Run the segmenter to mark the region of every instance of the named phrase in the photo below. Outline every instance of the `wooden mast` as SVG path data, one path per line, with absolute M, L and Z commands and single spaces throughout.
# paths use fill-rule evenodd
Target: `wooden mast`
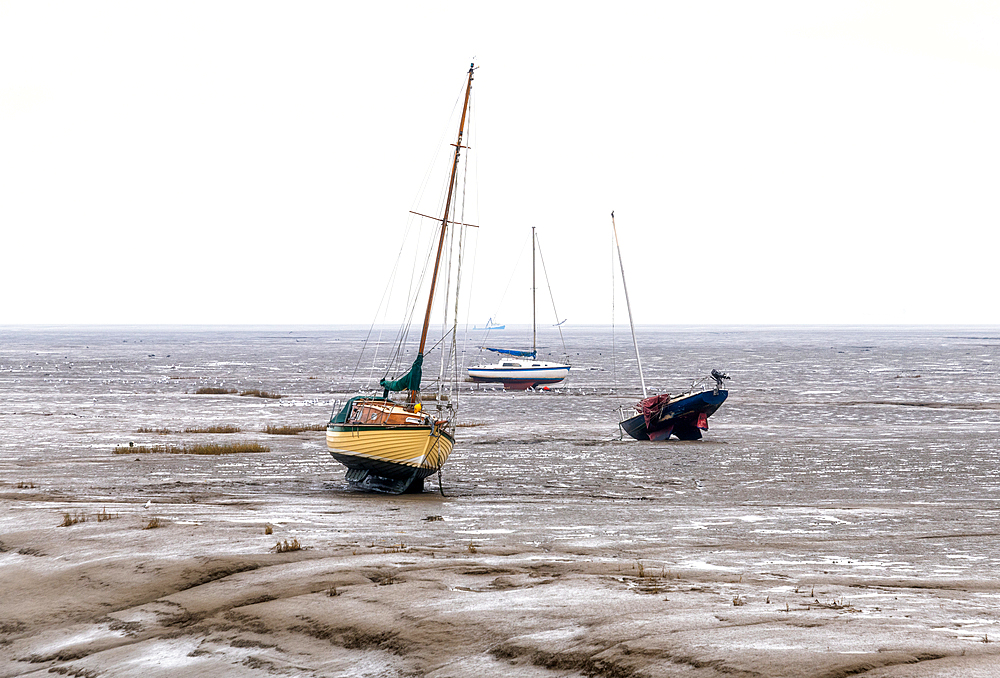
M 425 347 L 440 262 L 445 239 L 448 217 L 450 211 L 456 179 L 468 106 L 470 97 L 472 80 L 475 67 L 472 63 L 468 72 L 468 80 L 458 136 L 455 145 L 455 150 L 444 213 L 441 222 L 441 231 L 435 261 L 423 326 L 418 350 L 418 354 L 422 355 Z M 415 400 L 414 394 L 411 390 L 411 402 Z
M 626 298 L 627 307 L 629 316 L 630 326 L 635 352 L 636 352 L 638 368 L 644 399 L 647 397 L 647 391 L 643 375 L 638 347 L 635 333 L 627 287 L 625 280 L 624 267 L 620 252 L 620 248 L 614 218 L 614 212 L 612 211 L 611 215 L 616 248 L 621 271 L 624 291 Z

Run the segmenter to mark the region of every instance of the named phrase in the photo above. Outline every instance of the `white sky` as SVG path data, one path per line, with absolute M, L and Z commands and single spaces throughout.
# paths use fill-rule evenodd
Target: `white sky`
M 615 210 L 637 323 L 1000 323 L 995 261 L 1000 243 L 1000 5 L 994 2 L 812 2 L 484 3 L 0 1 L 0 323 L 370 323 L 375 311 L 357 287 L 379 299 L 411 209 L 435 209 L 417 197 L 439 143 L 453 140 L 451 115 L 470 61 L 475 58 L 473 155 L 478 174 L 478 231 L 471 321 L 530 322 L 527 274 L 510 277 L 531 226 L 537 226 L 560 315 L 573 324 L 610 322 L 610 211 Z M 538 301 L 552 315 L 544 287 Z

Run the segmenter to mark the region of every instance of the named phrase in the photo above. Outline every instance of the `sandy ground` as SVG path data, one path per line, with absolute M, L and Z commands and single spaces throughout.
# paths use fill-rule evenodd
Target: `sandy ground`
M 262 427 L 326 422 L 357 355 L 357 332 L 128 332 L 111 328 L 100 332 L 7 332 L 0 351 L 0 676 L 348 676 L 619 677 L 862 676 L 866 678 L 1000 675 L 1000 504 L 997 497 L 1000 390 L 1000 341 L 995 334 L 847 331 L 664 332 L 651 338 L 647 379 L 668 386 L 675 374 L 706 374 L 705 366 L 727 367 L 735 375 L 731 395 L 703 442 L 652 444 L 617 439 L 612 372 L 599 370 L 611 337 L 596 331 L 567 338 L 574 346 L 593 347 L 573 357 L 581 372 L 559 394 L 472 392 L 463 396 L 458 444 L 444 471 L 444 497 L 432 478 L 421 496 L 383 497 L 350 491 L 320 432 L 267 436 Z M 221 456 L 112 454 L 116 445 L 181 444 L 242 439 L 267 445 L 270 452 Z M 281 391 L 280 400 L 193 393 L 201 385 Z M 236 425 L 239 434 L 187 433 L 186 427 Z M 275 545 L 298 541 L 300 550 L 278 552 Z M 66 515 L 86 520 L 62 527 Z
M 1000 619 L 997 580 L 864 575 L 862 566 L 840 573 L 833 553 L 860 548 L 833 540 L 785 536 L 749 545 L 737 534 L 674 544 L 643 541 L 621 531 L 619 508 L 645 516 L 663 502 L 643 497 L 613 499 L 617 510 L 600 511 L 608 522 L 589 526 L 600 538 L 559 539 L 558 532 L 573 527 L 564 520 L 545 525 L 546 498 L 517 502 L 524 530 L 487 526 L 519 522 L 489 518 L 510 513 L 511 497 L 476 498 L 467 486 L 404 497 L 374 497 L 346 491 L 332 467 L 329 480 L 279 495 L 195 492 L 179 482 L 172 490 L 162 485 L 153 505 L 144 509 L 142 481 L 105 477 L 106 482 L 132 483 L 138 496 L 70 500 L 66 492 L 6 484 L 0 491 L 3 530 L 0 539 L 0 676 L 69 675 L 77 676 L 244 675 L 384 676 L 985 676 L 1000 675 L 999 647 L 991 633 Z M 152 455 L 108 463 L 141 477 L 168 464 L 222 464 L 218 458 L 180 461 Z M 275 544 L 298 539 L 301 550 L 278 553 Z M 65 513 L 87 520 L 61 527 Z M 796 554 L 783 564 L 774 560 L 773 553 Z M 711 554 L 711 563 L 692 559 L 692 554 Z M 296 437 L 319 444 L 316 432 Z M 162 526 L 144 530 L 155 516 Z

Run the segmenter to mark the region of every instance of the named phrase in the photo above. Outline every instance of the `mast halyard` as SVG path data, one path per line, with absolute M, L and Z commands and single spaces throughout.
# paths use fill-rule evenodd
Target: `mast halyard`
M 625 280 L 624 268 L 614 219 L 614 212 L 612 211 L 611 216 L 616 247 L 622 276 L 623 286 L 625 295 L 634 347 L 636 353 L 638 369 L 643 393 L 643 398 L 647 398 L 647 391 L 642 370 L 641 363 L 632 316 L 631 308 Z
M 455 145 L 455 151 L 444 211 L 441 221 L 441 231 L 430 286 L 427 305 L 418 350 L 418 356 L 423 356 L 428 331 L 439 268 L 446 235 L 448 219 L 451 207 L 456 181 L 458 167 L 473 78 L 475 67 L 472 63 L 468 72 L 467 85 L 458 135 Z M 416 398 L 415 391 L 410 391 L 410 401 L 414 402 Z

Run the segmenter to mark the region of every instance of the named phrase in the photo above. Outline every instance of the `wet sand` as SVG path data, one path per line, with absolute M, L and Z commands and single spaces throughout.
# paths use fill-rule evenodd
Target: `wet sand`
M 263 386 L 287 395 L 280 400 L 194 395 L 191 382 L 163 379 L 167 366 L 144 367 L 138 347 L 119 347 L 132 366 L 111 378 L 94 364 L 85 383 L 50 364 L 35 370 L 29 350 L 8 342 L 0 373 L 5 389 L 0 530 L 0 676 L 314 675 L 319 676 L 1000 676 L 1000 578 L 997 574 L 997 380 L 994 367 L 976 395 L 952 383 L 957 373 L 982 371 L 970 356 L 995 355 L 997 342 L 969 339 L 953 350 L 927 349 L 918 379 L 895 363 L 897 343 L 877 342 L 879 376 L 871 377 L 872 364 L 829 350 L 830 337 L 815 341 L 753 336 L 720 341 L 716 348 L 743 376 L 703 442 L 650 444 L 618 439 L 602 373 L 584 374 L 556 394 L 468 392 L 463 403 L 467 424 L 443 476 L 444 497 L 432 477 L 423 495 L 388 497 L 352 492 L 325 451 L 322 432 L 265 436 L 261 423 L 295 424 L 327 419 L 335 393 L 293 389 L 329 378 L 304 353 Z M 271 452 L 215 457 L 111 454 L 115 445 L 205 440 L 207 434 L 177 433 L 192 422 L 239 425 L 244 432 L 209 439 L 262 441 Z M 217 346 L 187 354 L 175 338 L 172 364 L 187 365 L 200 382 L 271 369 L 276 355 L 295 354 L 286 344 L 217 368 L 204 360 Z M 782 360 L 772 374 L 741 354 L 748 345 L 766 349 Z M 901 343 L 908 366 L 933 337 Z M 685 361 L 684 342 L 666 335 L 677 363 Z M 136 433 L 157 421 L 174 434 Z M 274 546 L 295 540 L 302 549 L 278 553 Z M 86 520 L 61 527 L 66 513 Z M 779 374 L 801 383 L 778 386 Z

